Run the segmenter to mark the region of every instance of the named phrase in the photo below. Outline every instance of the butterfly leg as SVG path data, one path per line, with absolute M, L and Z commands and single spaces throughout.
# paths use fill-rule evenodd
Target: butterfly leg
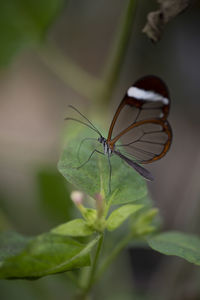
M 88 163 L 95 152 L 100 154 L 104 155 L 104 153 L 96 149 L 92 151 L 88 159 L 82 164 L 78 167 L 76 167 L 76 169 L 80 169 L 81 168 Z
M 109 171 L 109 186 L 108 187 L 109 191 L 109 195 L 111 192 L 111 182 L 112 168 L 111 161 L 110 160 L 110 156 L 108 152 L 108 157 Z
M 97 139 L 95 138 L 86 138 L 82 139 L 79 145 L 77 153 L 77 158 L 79 162 L 80 163 L 81 163 L 80 158 L 80 150 L 83 143 L 87 140 L 93 140 L 97 141 Z

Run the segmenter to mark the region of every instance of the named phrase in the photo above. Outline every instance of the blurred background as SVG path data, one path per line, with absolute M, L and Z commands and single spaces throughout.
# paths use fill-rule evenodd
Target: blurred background
M 157 179 L 149 185 L 150 194 L 163 219 L 163 228 L 200 234 L 200 137 L 200 91 L 199 86 L 200 54 L 200 5 L 198 0 L 183 13 L 167 25 L 161 40 L 158 44 L 152 44 L 142 32 L 148 12 L 155 10 L 157 6 L 155 1 L 139 0 L 131 25 L 129 38 L 110 89 L 104 98 L 99 87 L 104 83 L 102 77 L 115 49 L 115 38 L 120 30 L 120 22 L 129 2 L 120 0 L 50 1 L 4 1 L 0 2 L 0 37 L 1 41 L 0 54 L 0 159 L 1 166 L 0 197 L 0 229 L 3 231 L 12 229 L 26 235 L 39 234 L 73 217 L 74 213 L 69 194 L 71 188 L 58 172 L 56 166 L 60 155 L 64 125 L 64 118 L 71 113 L 68 108 L 68 104 L 73 104 L 91 119 L 107 124 L 129 85 L 142 76 L 149 74 L 160 76 L 168 85 L 172 101 L 169 119 L 173 130 L 173 143 L 170 151 L 165 158 L 148 167 Z M 188 300 L 200 299 L 200 269 L 178 258 L 162 256 L 146 248 L 129 248 L 107 273 L 104 279 L 104 290 L 100 283 L 96 288 L 96 299 L 163 299 Z M 66 280 L 66 274 L 44 278 L 33 282 L 0 280 L 0 292 L 2 300 L 11 300 L 17 295 L 19 299 L 70 299 L 72 287 Z M 98 87 L 93 89 L 97 81 Z

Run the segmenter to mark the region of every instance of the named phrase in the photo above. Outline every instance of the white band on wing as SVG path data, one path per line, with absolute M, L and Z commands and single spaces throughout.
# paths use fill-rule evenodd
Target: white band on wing
M 167 104 L 169 103 L 169 99 L 164 97 L 160 94 L 156 93 L 153 91 L 149 91 L 137 88 L 138 87 L 130 87 L 127 92 L 128 96 L 131 97 L 135 98 L 139 100 L 156 101 L 160 101 L 164 103 L 162 104 Z

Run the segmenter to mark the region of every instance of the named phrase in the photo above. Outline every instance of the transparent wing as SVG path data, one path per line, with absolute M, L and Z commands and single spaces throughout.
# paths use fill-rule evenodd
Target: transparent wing
M 118 149 L 134 157 L 138 161 L 142 163 L 150 163 L 164 156 L 169 149 L 172 138 L 172 130 L 167 120 L 170 104 L 169 94 L 166 86 L 160 78 L 153 76 L 147 76 L 137 81 L 133 86 L 129 88 L 124 98 L 120 104 L 115 114 L 111 124 L 108 136 L 108 142 L 110 145 L 111 149 Z
M 139 123 L 139 125 L 130 130 L 123 134 L 119 140 L 122 144 L 116 144 L 115 148 L 132 156 L 139 162 L 144 163 L 148 163 L 152 162 L 161 158 L 166 154 L 169 149 L 171 143 L 172 135 L 171 127 L 167 121 L 157 120 L 153 120 L 151 121 L 143 123 L 139 122 L 135 124 L 137 125 Z

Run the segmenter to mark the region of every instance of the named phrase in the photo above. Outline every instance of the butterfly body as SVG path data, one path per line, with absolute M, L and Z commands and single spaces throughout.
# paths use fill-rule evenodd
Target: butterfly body
M 107 155 L 111 156 L 113 153 L 113 149 L 111 149 L 106 139 L 107 138 L 105 138 L 102 136 L 98 138 L 98 140 L 103 146 L 103 150 L 105 155 Z

